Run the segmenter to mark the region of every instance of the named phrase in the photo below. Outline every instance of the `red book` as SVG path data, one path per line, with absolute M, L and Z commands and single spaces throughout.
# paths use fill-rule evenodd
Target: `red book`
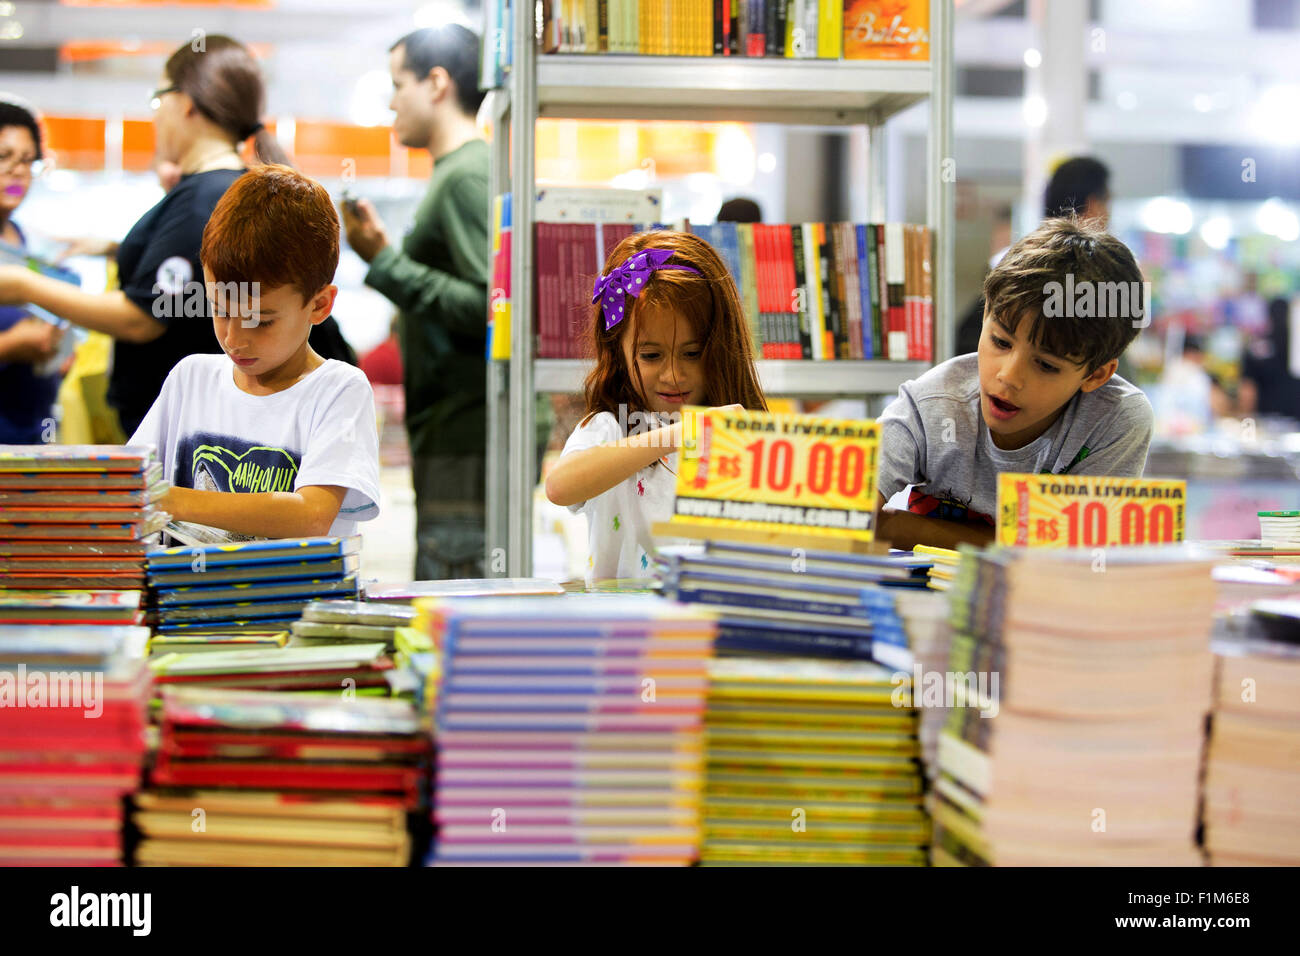
M 784 357 L 790 359 L 798 359 L 802 357 L 802 348 L 799 333 L 799 315 L 795 300 L 796 281 L 793 257 L 793 245 L 792 226 L 787 223 L 778 226 L 780 263 L 781 312 L 789 341 L 784 351 Z

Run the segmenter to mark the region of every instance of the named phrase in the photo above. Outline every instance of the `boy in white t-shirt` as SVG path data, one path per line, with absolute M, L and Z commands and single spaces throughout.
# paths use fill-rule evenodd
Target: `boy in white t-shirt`
M 176 519 L 214 527 L 242 536 L 278 538 L 353 535 L 357 522 L 376 518 L 379 508 L 377 431 L 372 390 L 363 372 L 345 363 L 320 358 L 308 345 L 309 329 L 329 316 L 338 289 L 332 282 L 339 255 L 339 221 L 325 188 L 286 166 L 256 167 L 235 181 L 217 205 L 204 232 L 201 254 L 205 287 L 212 309 L 214 332 L 225 354 L 193 354 L 178 362 L 129 444 L 155 444 L 172 487 L 160 506 Z

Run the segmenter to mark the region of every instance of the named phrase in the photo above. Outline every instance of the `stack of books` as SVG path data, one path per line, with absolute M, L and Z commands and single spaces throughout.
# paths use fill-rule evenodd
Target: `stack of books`
M 236 633 L 184 634 L 159 634 L 152 637 L 149 643 L 149 657 L 156 658 L 171 654 L 207 653 L 225 651 L 284 648 L 287 644 L 290 636 L 287 630 L 267 630 Z
M 439 828 L 432 865 L 496 864 L 689 864 L 698 852 L 698 804 L 702 780 L 701 728 L 714 623 L 708 614 L 647 595 L 451 600 L 426 607 L 432 640 L 443 660 L 436 707 L 437 783 L 434 819 Z
M 1195 841 L 1205 717 L 1210 707 L 1213 660 L 1209 644 L 1215 597 L 1209 556 L 1182 546 L 1094 550 L 997 549 L 974 556 L 972 587 L 950 592 L 953 634 L 946 691 L 956 704 L 938 743 L 939 774 L 932 803 L 936 865 L 1201 865 Z
M 417 612 L 413 608 L 400 604 L 387 604 L 364 601 L 348 601 L 333 600 L 311 602 L 304 607 L 301 619 L 291 624 L 292 646 L 313 646 L 380 642 L 389 653 L 394 650 L 398 630 L 413 625 Z
M 149 790 L 136 798 L 135 824 L 142 835 L 135 862 L 145 865 L 326 866 L 407 866 L 412 853 L 406 815 L 420 807 L 427 796 L 429 740 L 421 731 L 415 709 L 407 702 L 205 688 L 171 688 L 164 693 L 160 747 Z
M 1213 646 L 1217 660 L 1216 687 L 1205 778 L 1204 841 L 1211 865 L 1236 866 L 1247 865 L 1300 866 L 1300 697 L 1300 601 L 1259 602 L 1241 628 L 1216 632 Z
M 732 658 L 712 662 L 706 721 L 707 762 L 701 859 L 704 864 L 925 865 L 930 825 L 923 808 L 915 711 L 904 702 L 908 685 L 897 683 L 889 670 L 868 662 L 775 660 Z
M 925 588 L 928 558 L 905 556 L 865 555 L 751 544 L 716 539 L 707 541 L 702 554 L 667 554 L 658 569 L 664 595 L 681 602 L 706 606 L 718 614 L 718 654 L 775 655 L 868 659 L 906 644 L 895 601 L 895 590 Z
M 876 359 L 929 361 L 933 359 L 933 317 L 932 238 L 927 227 L 905 223 L 871 224 L 836 223 L 756 224 L 723 222 L 708 226 L 692 225 L 692 230 L 712 245 L 728 266 L 748 318 L 756 357 L 764 359 L 846 360 Z M 617 242 L 643 228 L 639 223 L 538 223 L 536 227 L 537 262 L 538 358 L 586 358 L 592 310 L 591 287 Z
M 911 678 L 910 684 L 913 688 L 913 703 L 918 709 L 921 754 L 927 781 L 933 783 L 938 777 L 938 738 L 948 715 L 946 681 L 942 677 L 946 671 L 950 654 L 951 633 L 948 595 L 929 591 L 895 591 L 895 600 L 907 639 L 908 656 L 884 661 Z
M 147 571 L 152 619 L 161 634 L 186 634 L 259 632 L 285 630 L 300 616 L 305 605 L 321 597 L 352 598 L 357 597 L 360 538 L 322 538 L 266 540 L 152 549 L 147 554 Z
M 145 538 L 165 526 L 169 516 L 156 505 L 168 489 L 151 447 L 53 445 L 0 446 L 0 569 L 6 591 L 55 590 L 69 592 L 141 590 L 144 586 Z
M 141 627 L 34 627 L 0 626 L 0 865 L 112 866 L 122 863 L 122 797 L 140 786 L 146 747 L 145 732 L 149 677 L 144 658 L 148 629 Z
M 151 660 L 150 664 L 157 686 L 201 685 L 265 690 L 346 693 L 350 695 L 390 696 L 393 686 L 393 664 L 382 643 L 350 643 L 339 645 L 300 647 L 260 646 L 252 649 L 164 654 Z

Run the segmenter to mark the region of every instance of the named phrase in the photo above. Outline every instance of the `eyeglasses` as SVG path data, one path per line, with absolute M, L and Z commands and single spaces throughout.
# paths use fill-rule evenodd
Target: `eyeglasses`
M 152 95 L 150 103 L 151 109 L 155 111 L 159 109 L 161 105 L 161 98 L 166 94 L 179 91 L 179 87 L 174 85 L 155 90 Z
M 4 151 L 0 156 L 0 173 L 9 174 L 16 172 L 20 167 L 27 167 L 30 176 L 34 178 L 40 176 L 44 170 L 45 164 L 40 160 L 30 155 L 23 155 Z

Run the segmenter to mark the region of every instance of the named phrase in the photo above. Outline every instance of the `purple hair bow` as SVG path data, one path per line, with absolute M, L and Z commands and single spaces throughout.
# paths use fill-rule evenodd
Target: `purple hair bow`
M 649 248 L 637 253 L 596 281 L 593 291 L 592 303 L 600 302 L 605 319 L 605 330 L 610 330 L 624 318 L 625 295 L 638 296 L 644 289 L 652 273 L 661 268 L 681 269 L 698 273 L 697 269 L 687 265 L 666 263 L 675 253 L 671 249 Z

